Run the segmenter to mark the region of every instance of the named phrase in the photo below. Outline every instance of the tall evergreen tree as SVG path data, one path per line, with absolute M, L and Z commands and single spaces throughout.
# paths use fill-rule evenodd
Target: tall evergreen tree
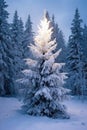
M 10 89 L 11 85 L 10 81 L 11 83 L 11 78 L 10 74 L 11 76 L 11 71 L 10 67 L 12 62 L 11 59 L 11 43 L 9 26 L 8 21 L 7 23 L 8 15 L 9 15 L 6 9 L 8 6 L 4 0 L 0 0 L 0 80 L 1 78 L 0 87 L 0 94 L 2 95 L 11 94 L 11 90 Z
M 57 45 L 55 40 L 51 40 L 52 33 L 52 27 L 50 27 L 50 25 L 51 21 L 48 20 L 45 13 L 44 17 L 41 22 L 39 27 L 38 34 L 35 38 L 35 44 L 31 44 L 30 48 L 34 57 L 34 59 L 27 59 L 26 61 L 29 67 L 29 69 L 24 70 L 23 73 L 25 76 L 24 78 L 19 80 L 22 84 L 23 83 L 27 85 L 27 87 L 24 87 L 25 96 L 24 97 L 24 107 L 28 114 L 33 115 L 46 116 L 54 118 L 59 118 L 57 117 L 64 118 L 69 118 L 69 117 L 66 112 L 64 105 L 61 104 L 61 100 L 64 98 L 67 91 L 67 90 L 63 88 L 64 80 L 65 79 L 66 79 L 65 73 L 61 72 L 63 73 L 60 72 L 61 67 L 65 64 L 61 63 L 54 63 L 56 58 L 59 54 L 61 50 L 58 51 L 54 53 L 53 52 L 56 48 Z
M 18 15 L 17 11 L 15 11 L 13 21 L 11 28 L 11 35 L 13 50 L 13 57 L 14 67 L 13 65 L 14 71 L 14 77 L 16 77 L 17 72 L 18 74 L 19 68 L 19 63 L 18 65 L 20 55 L 19 48 L 20 47 L 19 44 L 19 22 Z M 14 78 L 14 80 L 15 80 L 15 79 Z
M 15 81 L 19 75 L 19 73 L 23 68 L 23 34 L 24 34 L 23 30 L 24 32 L 23 27 L 23 23 L 21 19 L 19 19 L 17 11 L 15 11 L 15 12 L 12 25 L 11 26 L 11 36 L 13 51 L 12 55 L 13 57 L 13 76 L 14 88 L 14 92 L 15 90 L 16 82 Z
M 80 18 L 80 16 L 78 10 L 79 9 L 76 9 L 74 18 L 72 22 L 71 33 L 70 38 L 69 36 L 68 49 L 68 56 L 67 58 L 68 62 L 67 63 L 69 75 L 68 82 L 68 84 L 71 89 L 73 94 L 80 95 L 81 95 L 83 91 L 84 81 L 84 73 L 83 68 L 84 64 L 83 59 L 83 52 L 81 44 L 82 44 L 82 29 L 81 25 L 82 21 Z
M 54 14 L 52 17 L 52 22 L 53 30 L 52 39 L 56 38 L 57 46 L 57 50 L 61 48 L 62 50 L 60 54 L 60 57 L 57 58 L 57 62 L 65 62 L 66 60 L 66 47 L 64 38 L 63 33 L 59 28 L 57 23 L 55 23 Z
M 23 46 L 24 52 L 24 57 L 26 58 L 31 57 L 30 50 L 29 52 L 29 47 L 28 46 L 32 43 L 33 45 L 33 37 L 32 24 L 31 19 L 29 14 L 28 17 L 28 18 L 25 25 L 24 38 Z

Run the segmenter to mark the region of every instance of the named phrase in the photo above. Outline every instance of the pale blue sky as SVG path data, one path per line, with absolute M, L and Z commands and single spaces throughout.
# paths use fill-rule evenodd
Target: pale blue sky
M 54 14 L 55 16 L 55 20 L 64 33 L 66 39 L 68 39 L 68 37 L 70 33 L 70 28 L 73 17 L 74 17 L 75 9 L 78 8 L 82 19 L 83 19 L 84 23 L 87 23 L 87 0 L 6 0 L 7 4 L 9 5 L 8 10 L 10 14 L 9 19 L 11 22 L 14 14 L 14 11 L 17 10 L 20 17 L 22 17 L 23 21 L 25 22 L 29 13 L 31 15 L 31 19 L 33 23 L 33 28 L 36 33 L 37 29 L 37 26 L 40 22 L 41 17 L 42 18 L 44 10 L 49 10 L 47 11 L 51 14 L 50 15 Z

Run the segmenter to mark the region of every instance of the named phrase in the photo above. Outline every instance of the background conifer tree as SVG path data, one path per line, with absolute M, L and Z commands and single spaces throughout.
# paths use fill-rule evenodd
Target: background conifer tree
M 70 38 L 69 36 L 68 49 L 68 58 L 67 56 L 68 61 L 67 63 L 69 75 L 68 81 L 68 85 L 71 89 L 73 94 L 78 95 L 82 95 L 83 91 L 83 88 L 85 84 L 84 81 L 85 81 L 84 78 L 84 68 L 83 53 L 82 43 L 83 41 L 82 33 L 82 29 L 81 25 L 82 21 L 80 18 L 80 16 L 78 10 L 79 9 L 76 9 L 74 18 L 72 22 L 71 33 Z

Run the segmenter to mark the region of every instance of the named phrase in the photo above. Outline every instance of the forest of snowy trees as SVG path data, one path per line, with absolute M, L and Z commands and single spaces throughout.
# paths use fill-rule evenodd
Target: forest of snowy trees
M 50 16 L 50 14 L 46 11 L 41 22 L 39 27 L 37 37 L 33 30 L 33 25 L 30 14 L 28 16 L 25 24 L 23 23 L 22 18 L 19 17 L 17 10 L 14 13 L 13 19 L 12 23 L 8 23 L 9 15 L 7 8 L 8 6 L 5 0 L 0 0 L 0 96 L 5 96 L 9 95 L 12 96 L 16 95 L 22 91 L 24 103 L 24 106 L 28 114 L 33 115 L 46 115 L 54 118 L 61 115 L 57 115 L 59 110 L 62 117 L 68 118 L 69 117 L 65 110 L 65 106 L 61 105 L 60 101 L 61 101 L 70 90 L 70 94 L 78 96 L 87 96 L 87 27 L 86 23 L 83 27 L 83 21 L 80 17 L 80 14 L 78 9 L 75 10 L 75 14 L 71 24 L 71 33 L 69 39 L 67 43 L 65 42 L 64 35 L 62 31 L 59 27 L 57 22 L 55 20 L 55 16 Z

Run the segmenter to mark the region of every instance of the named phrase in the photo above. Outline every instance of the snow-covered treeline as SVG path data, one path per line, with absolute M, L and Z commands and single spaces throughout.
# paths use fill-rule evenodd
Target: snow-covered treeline
M 32 25 L 31 17 L 29 14 L 24 27 L 23 19 L 18 16 L 18 12 L 16 10 L 14 13 L 13 19 L 12 23 L 8 23 L 9 14 L 7 10 L 8 5 L 7 4 L 4 0 L 0 0 L 0 80 L 1 78 L 0 87 L 0 95 L 11 95 L 15 94 L 17 90 L 18 85 L 19 84 L 15 81 L 20 78 L 21 72 L 23 70 L 28 68 L 28 65 L 26 65 L 25 60 L 27 58 L 31 58 L 32 54 L 28 46 L 31 44 L 33 45 L 34 43 L 34 37 L 35 33 L 33 32 Z M 87 95 L 87 25 L 82 26 L 83 21 L 81 20 L 79 12 L 77 8 L 75 12 L 74 18 L 71 25 L 71 33 L 67 44 L 65 44 L 63 33 L 56 22 L 55 23 L 55 19 L 54 14 L 51 18 L 49 14 L 47 11 L 46 18 L 50 20 L 50 24 L 53 28 L 52 27 L 53 34 L 52 32 L 51 40 L 56 39 L 56 41 L 57 45 L 56 50 L 53 50 L 54 53 L 57 50 L 61 48 L 63 50 L 60 52 L 60 56 L 56 57 L 56 62 L 64 62 L 66 63 L 66 67 L 62 68 L 61 71 L 65 71 L 68 72 L 68 78 L 65 87 L 67 87 L 71 89 L 72 94 L 77 95 Z

